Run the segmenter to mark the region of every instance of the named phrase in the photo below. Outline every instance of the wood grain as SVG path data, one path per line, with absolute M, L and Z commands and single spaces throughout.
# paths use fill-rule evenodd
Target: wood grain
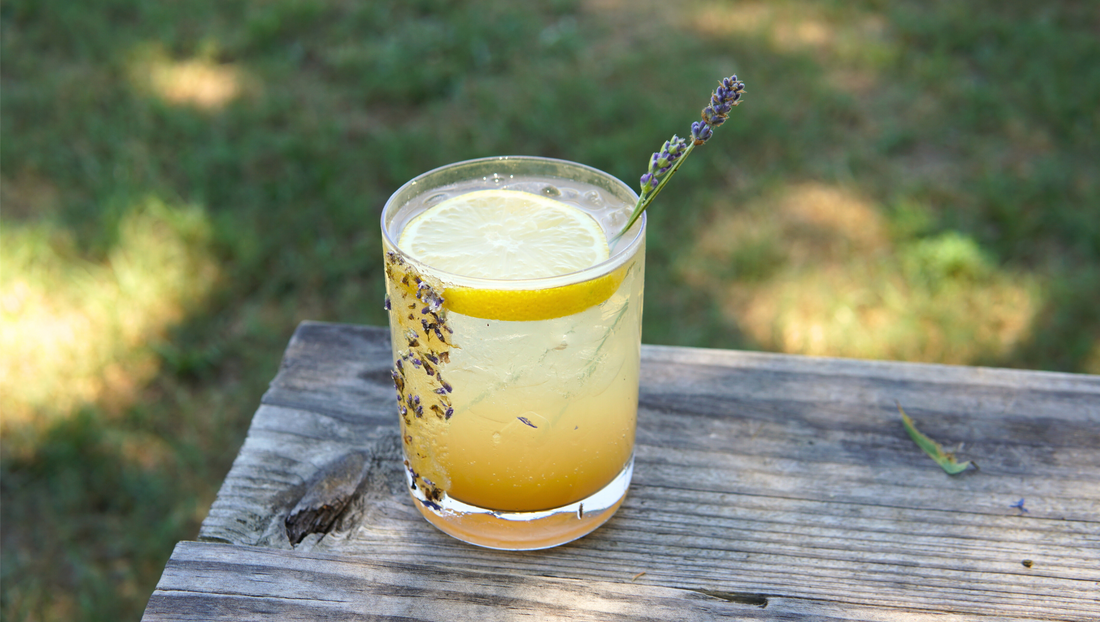
M 146 620 L 245 619 L 255 611 L 277 612 L 288 619 L 686 619 L 905 619 L 1100 620 L 1100 379 L 1095 376 L 815 358 L 713 350 L 644 346 L 635 480 L 624 506 L 606 526 L 580 541 L 548 551 L 512 553 L 473 548 L 437 532 L 418 515 L 403 486 L 386 329 L 304 322 L 289 344 L 281 370 L 262 400 L 244 445 L 201 530 L 199 543 L 181 543 L 146 611 Z M 292 548 L 284 523 L 326 464 L 360 454 L 366 476 L 327 534 L 312 534 Z M 907 437 L 897 411 L 898 401 L 928 435 L 982 468 L 949 477 Z
M 508 621 L 520 619 L 593 622 L 673 620 L 687 622 L 719 619 L 756 620 L 828 621 L 853 619 L 915 622 L 943 620 L 944 616 L 920 610 L 842 605 L 819 601 L 663 587 L 634 582 L 627 578 L 617 581 L 583 580 L 474 569 L 435 567 L 410 561 L 384 561 L 314 553 L 297 553 L 231 545 L 180 542 L 147 609 L 145 619 L 177 622 L 218 619 L 303 621 L 308 620 L 457 620 Z

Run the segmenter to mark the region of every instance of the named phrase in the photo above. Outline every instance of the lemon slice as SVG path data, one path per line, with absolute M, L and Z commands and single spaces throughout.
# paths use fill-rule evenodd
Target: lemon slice
M 543 196 L 512 190 L 490 189 L 461 194 L 439 203 L 411 220 L 401 233 L 397 246 L 414 258 L 434 268 L 462 276 L 493 279 L 529 279 L 556 276 L 583 270 L 607 259 L 609 255 L 607 240 L 600 225 L 590 216 L 579 209 Z M 621 269 L 589 281 L 552 288 L 526 290 L 477 288 L 457 286 L 446 287 L 443 295 L 445 308 L 460 314 L 486 319 L 525 321 L 549 319 L 573 314 L 605 301 L 621 284 L 626 271 Z
M 397 245 L 411 256 L 435 268 L 463 276 L 496 279 L 527 279 L 554 276 L 581 270 L 607 259 L 609 254 L 606 237 L 598 223 L 590 216 L 579 209 L 543 196 L 513 190 L 489 189 L 462 194 L 443 201 L 414 218 L 403 230 Z

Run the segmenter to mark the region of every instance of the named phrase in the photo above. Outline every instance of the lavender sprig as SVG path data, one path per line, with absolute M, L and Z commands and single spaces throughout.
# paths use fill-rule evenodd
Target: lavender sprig
M 691 124 L 691 141 L 675 136 L 665 142 L 661 150 L 650 157 L 648 170 L 640 179 L 641 193 L 629 219 L 620 232 L 612 240 L 612 244 L 623 236 L 634 224 L 675 173 L 694 148 L 707 142 L 713 136 L 713 130 L 724 123 L 733 107 L 739 105 L 745 85 L 734 75 L 720 81 L 718 88 L 712 94 L 710 104 L 703 109 L 701 114 L 702 120 Z

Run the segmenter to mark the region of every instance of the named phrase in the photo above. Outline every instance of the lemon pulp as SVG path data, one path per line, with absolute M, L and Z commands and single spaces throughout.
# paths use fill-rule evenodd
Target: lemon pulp
M 401 233 L 397 245 L 413 258 L 439 270 L 462 276 L 492 279 L 535 279 L 562 275 L 585 269 L 608 259 L 609 251 L 606 236 L 596 220 L 578 208 L 540 195 L 505 189 L 489 189 L 462 194 L 445 200 L 413 218 Z M 536 289 L 498 289 L 449 286 L 443 291 L 444 307 L 456 313 L 484 319 L 512 321 L 536 321 L 572 315 L 607 300 L 620 287 L 626 271 L 621 268 L 598 278 L 559 287 Z

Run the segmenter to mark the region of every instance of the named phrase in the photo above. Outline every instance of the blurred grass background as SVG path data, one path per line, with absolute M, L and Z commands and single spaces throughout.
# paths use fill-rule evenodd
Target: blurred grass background
M 1100 8 L 1092 1 L 731 1 L 544 0 L 537 2 L 286 0 L 5 0 L 0 7 L 0 191 L 0 410 L 2 414 L 2 617 L 6 620 L 137 620 L 175 541 L 194 537 L 296 323 L 308 319 L 383 325 L 378 214 L 387 195 L 414 175 L 451 161 L 501 154 L 545 155 L 588 163 L 634 184 L 651 152 L 673 133 L 685 134 L 718 78 L 736 72 L 748 85 L 745 103 L 684 169 L 650 212 L 645 342 L 1100 373 Z

